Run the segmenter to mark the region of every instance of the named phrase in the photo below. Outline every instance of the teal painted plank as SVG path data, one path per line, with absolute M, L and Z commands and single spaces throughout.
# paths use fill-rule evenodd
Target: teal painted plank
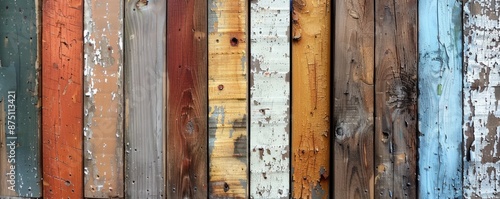
M 0 195 L 7 196 L 41 197 L 40 140 L 39 115 L 38 60 L 37 15 L 38 5 L 36 0 L 0 0 L 0 100 L 3 105 L 0 109 L 2 127 L 0 139 L 2 145 L 0 155 L 0 173 Z M 16 172 L 14 175 L 4 174 Z
M 419 114 L 420 145 L 419 152 L 419 172 L 420 176 L 419 187 L 420 198 L 460 198 L 462 194 L 462 161 L 461 156 L 462 134 L 462 33 L 461 2 L 453 0 L 438 1 L 434 0 L 422 0 L 419 4 L 419 85 L 420 94 L 418 100 Z

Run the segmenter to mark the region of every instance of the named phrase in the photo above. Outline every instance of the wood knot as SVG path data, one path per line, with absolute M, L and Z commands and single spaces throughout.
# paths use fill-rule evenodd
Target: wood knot
M 148 3 L 148 0 L 138 0 L 136 4 L 136 8 L 139 9 L 140 9 L 148 5 L 149 1 Z

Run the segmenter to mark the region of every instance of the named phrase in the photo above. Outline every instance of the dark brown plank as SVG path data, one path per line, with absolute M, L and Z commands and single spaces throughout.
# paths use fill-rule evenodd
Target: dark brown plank
M 374 1 L 348 0 L 350 1 L 336 1 L 335 46 L 334 80 L 335 102 L 333 118 L 335 138 L 334 149 L 334 196 L 339 199 L 356 198 L 373 198 L 374 190 L 373 140 L 374 136 L 374 62 Z
M 384 0 L 376 0 L 375 5 L 376 36 L 375 61 L 376 72 L 375 79 L 375 111 L 376 115 L 375 122 L 375 196 L 379 198 L 416 198 L 417 170 L 417 150 L 416 146 L 417 132 L 416 88 L 417 78 L 417 0 L 400 1 Z
M 207 138 L 207 83 L 207 0 L 186 1 L 182 0 L 168 0 L 167 21 L 167 104 L 168 108 L 167 117 L 167 198 L 207 198 Z
M 83 89 L 82 85 L 83 79 L 83 0 L 60 1 L 44 0 L 42 6 L 42 24 L 43 28 L 42 39 L 42 120 L 43 156 L 43 198 L 83 198 L 83 153 L 82 149 L 83 135 Z

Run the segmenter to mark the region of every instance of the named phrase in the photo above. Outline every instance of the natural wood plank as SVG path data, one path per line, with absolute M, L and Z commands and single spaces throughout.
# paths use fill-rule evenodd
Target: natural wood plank
M 168 4 L 167 29 L 167 101 L 169 110 L 167 116 L 167 198 L 207 198 L 208 191 L 207 182 L 208 164 L 207 149 L 207 118 L 208 114 L 207 109 L 207 25 L 207 0 L 186 1 L 180 0 L 169 0 Z
M 209 172 L 209 196 L 215 198 L 245 198 L 247 194 L 247 161 L 248 148 L 247 143 L 247 77 L 247 8 L 248 0 L 209 0 L 208 5 L 208 27 L 209 33 L 208 37 L 209 57 L 208 65 L 209 81 L 209 156 L 210 167 Z
M 464 166 L 463 197 L 468 198 L 499 198 L 500 176 L 500 157 L 499 153 L 500 143 L 500 109 L 498 105 L 500 100 L 500 47 L 499 43 L 500 31 L 500 1 L 476 0 L 465 1 L 464 8 L 464 65 L 465 69 L 464 80 L 464 154 Z
M 417 150 L 416 146 L 417 132 L 417 106 L 416 102 L 417 94 L 416 88 L 417 78 L 417 0 L 402 1 L 378 0 L 375 3 L 375 28 L 376 32 L 375 51 L 375 115 L 375 174 L 375 196 L 379 198 L 409 198 L 416 197 L 417 191 Z
M 374 1 L 349 0 L 351 1 L 336 1 L 335 41 L 334 78 L 334 113 L 333 117 L 335 138 L 334 147 L 334 198 L 374 198 L 374 164 L 373 160 L 374 128 L 374 15 Z
M 166 63 L 165 59 L 166 51 L 166 2 L 161 0 L 140 0 L 136 1 L 126 1 L 125 6 L 125 51 L 124 55 L 125 69 L 125 126 L 125 172 L 125 191 L 126 198 L 160 198 L 165 196 L 165 159 L 164 155 L 166 134 L 165 126 L 166 120 Z
M 3 199 L 8 196 L 41 197 L 41 164 L 40 125 L 39 58 L 39 36 L 38 26 L 39 2 L 34 0 L 28 1 L 18 1 L 0 0 L 0 118 L 0 170 L 0 195 Z
M 85 197 L 98 198 L 123 197 L 124 180 L 123 171 L 123 119 L 124 114 L 123 85 L 123 12 L 123 1 L 107 0 L 95 1 L 85 0 L 84 25 L 84 90 L 85 94 L 84 103 L 84 180 Z
M 419 173 L 420 177 L 419 184 L 419 194 L 421 198 L 460 198 L 462 194 L 462 119 L 462 12 L 461 2 L 453 0 L 442 1 L 428 0 L 419 1 L 419 20 L 423 22 L 419 24 L 419 73 L 419 97 L 418 101 L 419 117 Z
M 251 115 L 250 128 L 250 198 L 288 198 L 290 191 L 290 156 L 289 150 L 290 136 L 289 132 L 290 118 L 290 38 L 289 34 L 290 10 L 290 2 L 286 0 L 279 0 L 275 1 L 251 1 L 251 46 L 250 97 L 250 111 Z
M 292 177 L 293 183 L 292 198 L 329 198 L 330 152 L 330 67 L 330 33 L 331 0 L 294 0 L 292 17 L 293 25 L 292 35 L 293 39 L 292 44 L 292 109 L 293 113 L 292 128 Z
M 42 24 L 43 28 L 42 39 L 42 104 L 43 170 L 43 198 L 83 198 L 82 184 L 83 180 L 83 159 L 82 142 L 83 132 L 82 128 L 83 106 L 83 91 L 82 87 L 83 77 L 83 0 L 59 1 L 43 0 L 42 9 Z

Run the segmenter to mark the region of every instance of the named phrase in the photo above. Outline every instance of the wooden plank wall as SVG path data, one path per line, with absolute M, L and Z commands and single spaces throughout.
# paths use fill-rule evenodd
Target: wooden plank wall
M 124 117 L 123 82 L 123 22 L 123 2 L 110 0 L 100 1 L 85 0 L 84 25 L 84 129 L 84 187 L 85 197 L 98 198 L 123 197 L 124 184 L 123 167 L 123 121 Z
M 207 128 L 207 56 L 207 11 L 207 0 L 188 1 L 176 0 L 169 0 L 167 7 L 167 75 L 167 101 L 169 110 L 167 116 L 167 198 L 207 198 L 208 189 L 207 182 L 208 165 L 207 148 L 208 137 Z
M 377 197 L 384 198 L 392 197 L 397 198 L 416 197 L 417 191 L 417 89 L 417 0 L 402 1 L 378 0 L 375 3 L 375 121 L 375 193 Z
M 43 167 L 43 198 L 83 198 L 82 184 L 83 180 L 83 139 L 83 69 L 83 0 L 61 1 L 42 0 L 42 25 L 43 29 L 42 38 L 42 107 Z
M 247 107 L 247 61 L 248 57 L 247 44 L 247 0 L 209 0 L 208 5 L 208 53 L 209 57 L 208 64 L 209 127 L 209 197 L 214 198 L 243 198 L 247 197 L 248 169 L 248 158 Z
M 288 198 L 290 191 L 290 132 L 290 62 L 290 2 L 286 0 L 276 1 L 252 1 L 250 12 L 251 43 L 250 96 L 250 162 L 250 198 Z
M 329 198 L 330 152 L 330 86 L 330 36 L 331 0 L 294 0 L 292 18 L 293 23 L 292 36 L 292 109 L 293 113 L 292 126 L 292 198 Z
M 336 1 L 334 68 L 334 98 L 333 129 L 335 140 L 333 144 L 334 170 L 334 198 L 374 198 L 374 164 L 373 160 L 374 134 L 374 49 L 375 45 L 374 40 L 374 1 L 354 1 Z
M 498 0 L 494 1 L 480 0 L 469 0 L 464 5 L 464 103 L 464 113 L 463 117 L 464 123 L 464 149 L 463 156 L 464 166 L 463 197 L 468 198 L 499 198 L 500 176 L 500 157 L 499 153 L 500 139 L 500 109 L 498 105 L 500 98 L 500 47 L 499 43 L 500 39 L 500 3 Z
M 0 170 L 2 174 L 0 178 L 0 196 L 41 197 L 41 180 L 40 119 L 39 56 L 38 19 L 39 5 L 38 1 L 18 1 L 0 0 L 0 101 L 0 152 Z
M 418 43 L 419 53 L 419 69 L 418 76 L 419 97 L 418 101 L 419 121 L 419 193 L 421 198 L 461 198 L 462 192 L 462 90 L 462 6 L 460 1 L 450 0 L 444 1 L 424 0 L 419 2 L 419 20 L 424 23 L 419 23 L 419 39 Z
M 166 63 L 165 59 L 166 53 L 166 2 L 161 0 L 140 0 L 138 1 L 126 1 L 125 6 L 125 34 L 124 45 L 125 49 L 124 56 L 125 68 L 125 115 L 125 194 L 126 198 L 159 198 L 165 196 L 165 157 L 164 157 L 166 134 L 165 126 L 166 120 Z

